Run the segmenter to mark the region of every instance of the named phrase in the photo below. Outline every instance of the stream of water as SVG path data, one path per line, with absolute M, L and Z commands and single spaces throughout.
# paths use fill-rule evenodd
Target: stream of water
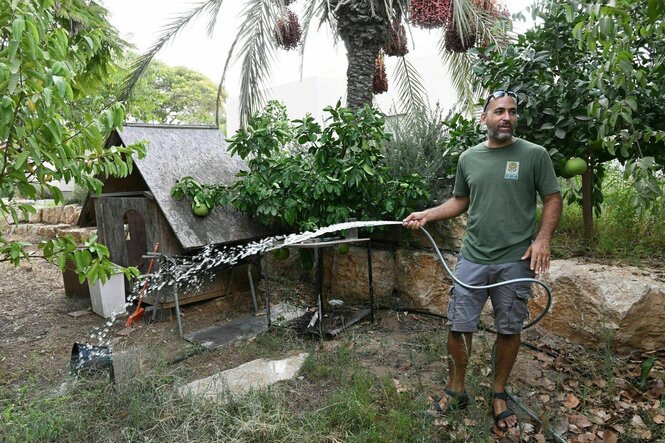
M 190 291 L 195 291 L 215 275 L 216 271 L 225 266 L 232 267 L 245 258 L 293 245 L 304 243 L 332 233 L 354 229 L 377 227 L 391 225 L 401 225 L 402 221 L 354 221 L 335 224 L 312 231 L 287 235 L 267 237 L 244 245 L 232 246 L 228 247 L 224 246 L 207 245 L 196 255 L 189 257 L 165 257 L 160 263 L 159 269 L 150 276 L 146 292 L 149 293 L 162 290 L 166 287 L 186 288 Z M 90 341 L 106 346 L 110 345 L 109 331 L 119 313 L 115 313 L 103 326 L 94 328 L 89 337 Z M 132 293 L 125 304 L 125 309 L 131 308 L 133 304 L 139 296 L 142 280 L 136 280 Z

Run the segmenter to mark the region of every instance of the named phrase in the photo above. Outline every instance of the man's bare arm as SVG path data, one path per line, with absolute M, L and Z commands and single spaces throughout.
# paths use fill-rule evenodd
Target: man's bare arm
M 522 259 L 531 258 L 530 268 L 539 274 L 549 271 L 551 253 L 550 244 L 553 234 L 561 218 L 563 204 L 561 194 L 557 192 L 546 196 L 542 198 L 543 206 L 540 229 L 536 238 L 525 254 Z
M 458 197 L 456 196 L 449 199 L 440 205 L 426 210 L 412 213 L 403 222 L 405 227 L 412 229 L 417 229 L 423 226 L 428 222 L 433 221 L 453 218 L 463 213 L 468 209 L 469 203 L 469 197 Z

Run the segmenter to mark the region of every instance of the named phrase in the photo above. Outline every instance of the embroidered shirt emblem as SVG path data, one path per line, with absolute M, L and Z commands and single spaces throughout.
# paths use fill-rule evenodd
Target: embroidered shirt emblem
M 507 161 L 506 166 L 504 178 L 510 180 L 516 180 L 518 179 L 519 171 L 519 162 L 515 161 Z

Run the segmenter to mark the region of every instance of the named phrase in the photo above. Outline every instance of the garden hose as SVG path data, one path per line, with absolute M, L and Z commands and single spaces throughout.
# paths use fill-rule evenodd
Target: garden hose
M 443 266 L 454 282 L 465 288 L 475 290 L 484 289 L 488 289 L 511 284 L 529 282 L 541 285 L 545 290 L 547 294 L 547 302 L 545 307 L 541 313 L 534 319 L 522 327 L 523 331 L 537 324 L 548 312 L 551 306 L 552 300 L 551 289 L 543 282 L 533 278 L 518 278 L 488 285 L 470 285 L 463 282 L 457 278 L 448 266 L 433 238 L 424 227 L 418 228 L 425 234 L 431 243 L 434 250 Z

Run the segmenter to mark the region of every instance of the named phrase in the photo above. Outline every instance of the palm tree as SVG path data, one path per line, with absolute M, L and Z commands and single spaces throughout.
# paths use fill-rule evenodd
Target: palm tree
M 439 39 L 439 51 L 452 76 L 453 83 L 464 102 L 471 106 L 476 98 L 470 84 L 470 55 L 463 50 L 450 50 L 449 39 L 452 32 L 461 41 L 463 49 L 467 49 L 476 41 L 500 45 L 504 42 L 506 21 L 498 20 L 493 12 L 494 0 L 301 0 L 303 4 L 302 43 L 300 49 L 301 60 L 309 30 L 314 19 L 318 18 L 321 25 L 328 25 L 333 30 L 334 40 L 341 39 L 347 50 L 347 106 L 355 110 L 373 101 L 372 87 L 377 57 L 390 35 L 392 25 L 405 22 L 412 2 L 431 2 L 448 5 L 452 14 Z M 227 71 L 231 61 L 241 61 L 240 110 L 240 123 L 244 126 L 248 120 L 265 102 L 264 93 L 280 43 L 275 31 L 276 23 L 288 15 L 287 6 L 294 0 L 246 0 L 243 14 L 244 20 L 230 48 L 218 90 L 219 100 Z M 183 27 L 200 16 L 208 15 L 208 34 L 212 35 L 224 0 L 204 0 L 201 4 L 176 19 L 165 27 L 151 48 L 137 59 L 124 87 L 123 99 L 127 98 L 152 59 L 164 45 L 174 38 Z M 425 90 L 419 75 L 403 54 L 395 70 L 395 81 L 403 111 L 410 112 L 425 109 Z

